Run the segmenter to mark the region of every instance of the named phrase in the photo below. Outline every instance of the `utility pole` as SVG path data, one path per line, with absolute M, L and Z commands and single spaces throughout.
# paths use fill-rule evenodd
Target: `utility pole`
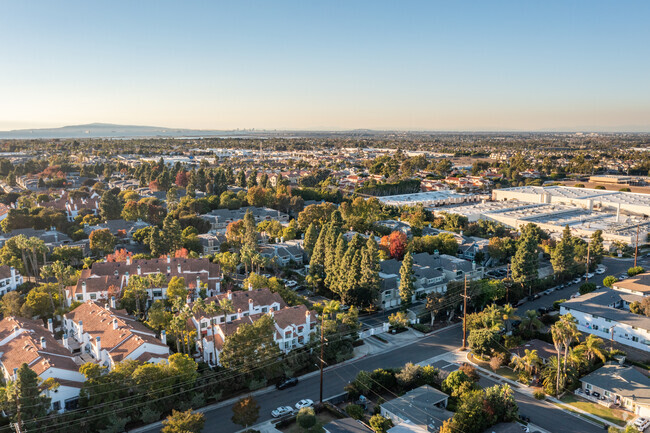
M 589 271 L 590 253 L 590 242 L 588 242 L 587 256 L 586 265 L 585 282 L 588 283 L 589 275 Z
M 17 387 L 17 380 L 14 384 L 15 388 L 16 386 L 15 393 L 16 407 L 17 409 L 15 426 L 16 433 L 24 433 L 22 429 L 21 413 L 19 393 Z
M 468 296 L 467 295 L 467 276 L 465 275 L 464 283 L 463 308 L 463 334 L 462 349 L 465 350 L 466 348 L 466 320 L 467 300 Z
M 323 379 L 324 357 L 324 317 L 325 315 L 323 311 L 321 321 L 320 344 L 321 344 L 320 353 L 320 403 L 324 402 L 323 401 Z
M 506 287 L 506 303 L 509 303 L 509 299 L 510 275 L 510 263 L 508 263 L 506 269 L 506 273 L 507 271 L 506 277 L 507 283 L 505 289 Z
M 639 241 L 639 228 L 640 224 L 637 224 L 636 235 L 635 254 L 634 263 L 634 267 L 637 267 L 638 247 Z

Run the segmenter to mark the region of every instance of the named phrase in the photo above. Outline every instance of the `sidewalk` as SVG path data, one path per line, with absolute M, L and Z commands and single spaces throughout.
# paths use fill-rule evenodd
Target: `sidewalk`
M 377 334 L 388 342 L 386 344 L 375 338 L 369 337 L 364 340 L 364 345 L 354 348 L 354 356 L 348 360 L 325 368 L 326 371 L 338 368 L 363 358 L 406 346 L 419 339 L 430 336 L 449 329 L 460 326 L 460 322 L 446 327 L 444 327 L 427 334 L 421 333 L 410 328 L 405 332 L 395 335 L 387 333 Z M 194 411 L 204 413 L 233 404 L 245 395 L 259 396 L 276 390 L 275 386 L 269 386 L 250 393 L 243 394 L 196 410 Z M 263 433 L 273 433 L 277 432 L 270 420 L 249 428 L 259 430 Z M 162 429 L 162 420 L 148 425 L 129 430 L 130 433 L 143 433 L 155 428 Z M 321 373 L 318 369 L 299 377 L 300 380 L 315 376 Z M 368 340 L 373 340 L 370 344 Z
M 469 356 L 469 352 L 464 353 L 464 352 L 459 351 L 455 352 L 461 360 L 460 362 L 467 362 L 471 364 L 482 374 L 492 380 L 503 383 L 508 383 L 512 388 L 516 392 L 522 393 L 534 398 L 533 391 L 530 387 L 499 375 L 478 365 L 470 360 Z M 612 426 L 617 428 L 621 428 L 620 426 L 583 410 L 574 406 L 566 404 L 552 396 L 546 395 L 546 399 L 542 401 L 555 406 L 559 406 L 567 412 L 577 417 L 598 427 L 602 427 L 603 426 L 592 421 L 595 420 L 607 426 Z M 583 416 L 582 417 L 574 412 L 580 412 Z

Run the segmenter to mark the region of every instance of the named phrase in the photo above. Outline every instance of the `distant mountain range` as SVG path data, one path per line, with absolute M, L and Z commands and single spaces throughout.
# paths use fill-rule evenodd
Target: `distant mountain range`
M 82 125 L 66 126 L 58 128 L 28 129 L 5 131 L 0 131 L 0 139 L 33 139 L 56 138 L 125 138 L 148 137 L 194 137 L 217 136 L 239 136 L 256 135 L 262 133 L 259 131 L 228 131 L 208 130 L 182 129 L 146 126 L 126 125 L 121 125 L 101 123 L 94 123 Z

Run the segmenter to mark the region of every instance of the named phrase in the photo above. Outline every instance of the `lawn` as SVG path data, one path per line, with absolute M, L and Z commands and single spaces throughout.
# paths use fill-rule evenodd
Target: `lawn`
M 561 398 L 561 401 L 567 404 L 599 417 L 623 427 L 626 425 L 626 420 L 634 416 L 624 410 L 609 408 L 579 397 L 573 394 L 567 394 Z
M 278 429 L 285 433 L 320 433 L 324 431 L 322 426 L 328 423 L 337 419 L 333 414 L 326 410 L 324 410 L 319 413 L 315 415 L 317 420 L 315 426 L 308 430 L 304 430 L 297 422 L 294 422 L 288 426 L 280 429 Z

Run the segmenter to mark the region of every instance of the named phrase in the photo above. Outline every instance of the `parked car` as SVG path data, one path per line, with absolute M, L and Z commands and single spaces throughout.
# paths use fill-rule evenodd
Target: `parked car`
M 276 389 L 281 390 L 286 389 L 297 385 L 299 381 L 297 378 L 293 377 L 284 380 L 276 384 Z
M 303 399 L 301 400 L 295 404 L 296 409 L 300 409 L 313 406 L 314 402 L 310 399 Z
M 580 278 L 574 278 L 576 279 L 572 280 L 572 283 L 574 284 L 578 284 L 583 280 Z
M 290 288 L 291 288 L 298 285 L 298 283 L 296 281 L 292 280 L 286 280 L 285 283 L 286 286 Z
M 600 396 L 601 395 L 597 392 L 593 392 L 590 394 L 594 397 L 599 398 Z
M 595 271 L 596 274 L 601 275 L 605 273 L 605 270 L 601 268 L 597 269 Z
M 278 418 L 289 414 L 293 412 L 293 409 L 289 406 L 281 406 L 271 412 L 272 417 L 274 418 Z

